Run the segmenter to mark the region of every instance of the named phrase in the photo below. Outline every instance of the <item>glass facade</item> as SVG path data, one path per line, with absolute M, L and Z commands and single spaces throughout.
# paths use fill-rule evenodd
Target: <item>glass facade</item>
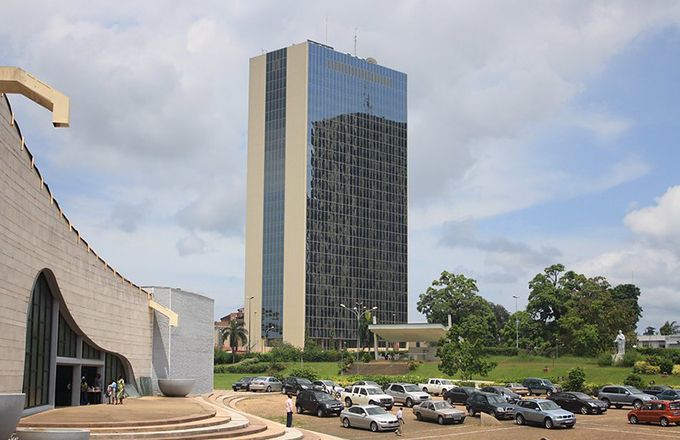
M 25 409 L 49 404 L 50 371 L 52 330 L 52 321 L 53 298 L 44 275 L 40 274 L 37 280 L 32 294 L 27 323 L 26 334 L 26 345 L 23 384 L 23 393 L 25 393 Z
M 335 51 L 328 47 L 309 42 L 307 205 L 306 232 L 306 336 L 325 346 L 334 346 L 334 340 L 347 340 L 347 347 L 356 345 L 357 320 L 351 312 L 340 308 L 341 303 L 351 307 L 358 303 L 368 307 L 378 306 L 377 316 L 380 323 L 402 323 L 407 321 L 407 92 L 405 74 Z
M 264 166 L 263 240 L 262 303 L 262 325 L 261 334 L 269 339 L 280 339 L 282 334 L 283 302 L 284 234 L 285 146 L 286 98 L 286 48 L 266 54 Z
M 77 335 L 71 328 L 60 313 L 59 315 L 58 330 L 57 352 L 57 356 L 75 358 L 77 355 Z

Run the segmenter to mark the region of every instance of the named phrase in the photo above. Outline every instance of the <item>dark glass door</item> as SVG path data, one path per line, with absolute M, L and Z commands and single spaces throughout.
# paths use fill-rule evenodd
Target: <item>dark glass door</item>
M 72 382 L 73 376 L 73 367 L 71 366 L 58 365 L 57 368 L 56 375 L 55 406 L 71 406 L 72 402 L 72 394 L 73 386 Z

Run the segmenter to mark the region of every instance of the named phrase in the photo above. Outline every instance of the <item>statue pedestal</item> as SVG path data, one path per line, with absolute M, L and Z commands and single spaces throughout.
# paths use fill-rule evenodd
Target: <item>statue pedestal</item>
M 612 361 L 614 365 L 617 365 L 623 362 L 624 354 L 620 353 L 615 353 L 617 354 L 612 355 Z

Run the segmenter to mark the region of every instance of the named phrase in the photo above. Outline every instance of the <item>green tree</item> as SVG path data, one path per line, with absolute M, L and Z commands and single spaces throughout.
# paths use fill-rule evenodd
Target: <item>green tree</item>
M 659 335 L 675 335 L 680 333 L 680 325 L 677 324 L 675 320 L 671 322 L 667 321 L 660 327 L 659 331 Z
M 488 360 L 482 353 L 482 345 L 480 341 L 473 338 L 463 338 L 460 334 L 461 328 L 458 326 L 452 326 L 448 333 L 446 342 L 441 343 L 437 350 L 437 356 L 441 359 L 438 367 L 440 371 L 450 376 L 454 376 L 459 373 L 462 380 L 468 380 L 472 379 L 474 375 L 486 376 L 497 364 Z
M 570 369 L 568 373 L 567 381 L 565 384 L 565 390 L 575 392 L 583 392 L 586 375 L 584 370 L 580 367 L 575 367 Z
M 647 336 L 655 335 L 656 333 L 655 328 L 650 326 L 647 326 L 643 334 L 644 335 L 649 335 Z
M 362 350 L 362 346 L 369 346 L 370 348 L 371 342 L 372 334 L 369 329 L 369 325 L 372 324 L 372 314 L 370 310 L 366 310 L 359 318 L 359 323 L 358 327 L 359 335 L 359 340 L 361 344 L 357 349 Z
M 235 354 L 239 344 L 244 345 L 248 344 L 248 333 L 244 326 L 244 322 L 241 320 L 231 320 L 228 326 L 223 329 L 221 335 L 223 341 L 228 341 L 228 344 L 232 352 L 232 363 L 235 363 Z

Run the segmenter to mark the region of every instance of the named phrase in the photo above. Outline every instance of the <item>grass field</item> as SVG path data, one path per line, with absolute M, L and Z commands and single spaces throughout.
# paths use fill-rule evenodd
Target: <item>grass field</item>
M 598 367 L 596 358 L 582 358 L 566 356 L 557 359 L 540 357 L 513 357 L 495 356 L 490 358 L 498 364 L 487 377 L 475 377 L 474 379 L 500 382 L 520 380 L 525 377 L 540 377 L 551 378 L 566 377 L 569 370 L 574 367 L 580 366 L 586 371 L 586 383 L 600 384 L 621 383 L 632 372 L 632 368 L 618 367 Z M 321 362 L 315 363 L 307 362 L 303 365 L 317 370 L 319 377 L 330 378 L 338 376 L 338 367 L 336 362 Z M 244 374 L 214 374 L 214 388 L 219 389 L 227 389 Z M 413 374 L 425 377 L 447 377 L 438 370 L 436 361 L 421 364 Z M 665 384 L 676 387 L 680 387 L 680 376 L 642 375 L 642 379 L 646 382 L 653 380 L 656 384 Z M 301 363 L 289 363 L 284 374 L 292 368 L 299 367 Z

